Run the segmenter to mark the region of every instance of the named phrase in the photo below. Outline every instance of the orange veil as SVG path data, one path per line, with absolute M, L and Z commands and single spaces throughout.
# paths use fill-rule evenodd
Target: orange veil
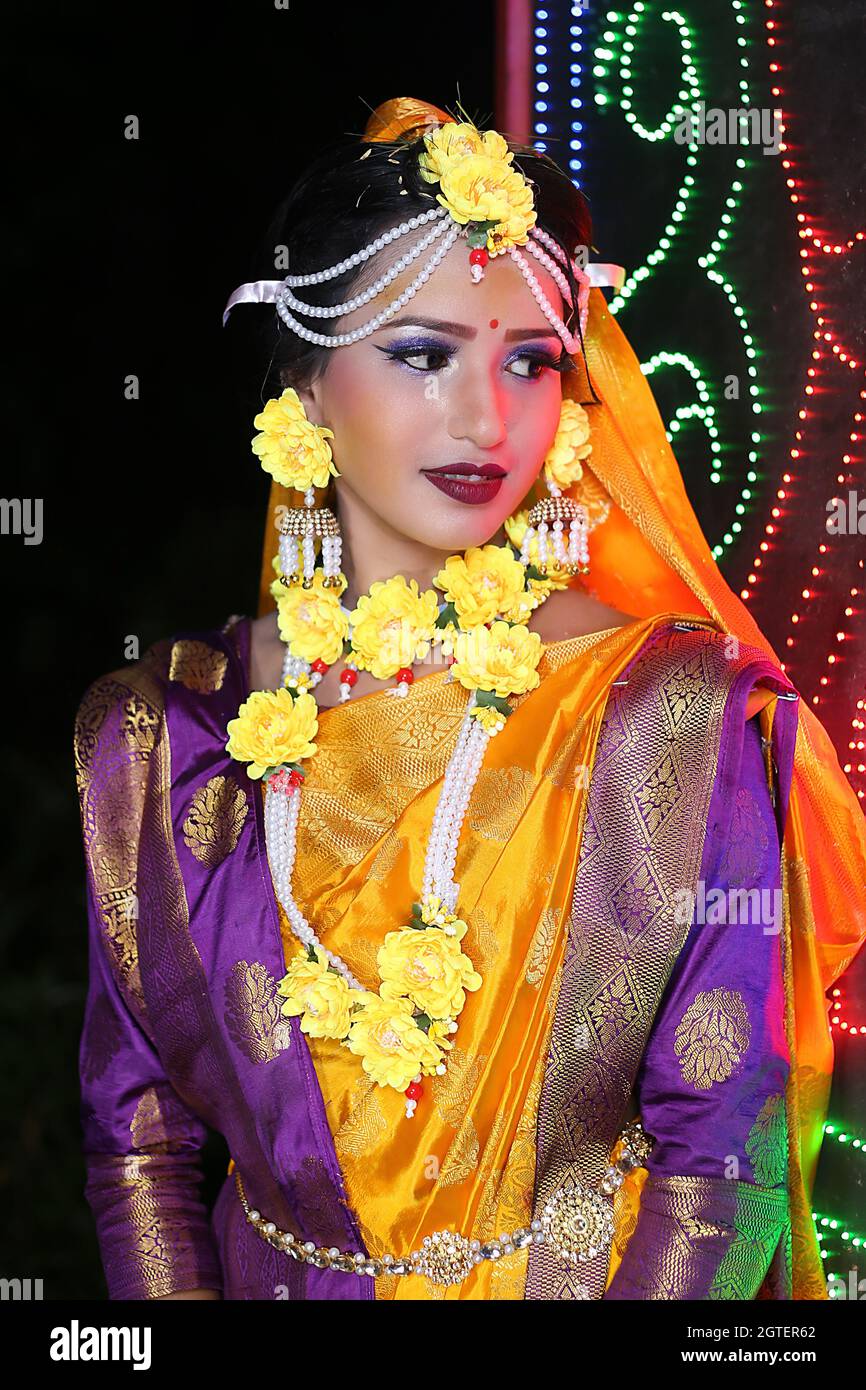
M 593 454 L 572 494 L 603 520 L 591 532 L 593 594 L 604 602 L 641 617 L 674 610 L 712 619 L 723 631 L 756 648 L 780 665 L 779 659 L 752 615 L 721 575 L 692 507 L 652 394 L 635 355 L 599 289 L 592 288 L 585 340 L 587 360 L 600 405 L 591 408 Z M 810 1204 L 829 1098 L 833 1053 L 825 993 L 851 962 L 866 939 L 866 820 L 823 725 L 802 699 L 798 703 L 798 732 L 782 860 L 782 882 L 789 967 L 785 979 L 792 1065 L 787 1094 L 791 1215 L 794 1237 L 815 1249 Z M 394 140 L 415 124 L 453 119 L 439 109 L 411 98 L 397 98 L 381 105 L 367 123 L 366 140 Z M 276 508 L 293 505 L 291 493 L 272 483 L 262 558 L 259 613 L 271 611 Z M 794 1298 L 827 1298 L 816 1274 L 798 1289 L 795 1268 Z M 582 372 L 573 370 L 563 377 L 563 395 L 581 400 Z

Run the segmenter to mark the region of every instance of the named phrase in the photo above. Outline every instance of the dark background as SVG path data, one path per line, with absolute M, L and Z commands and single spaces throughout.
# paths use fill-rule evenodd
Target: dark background
M 40 547 L 0 537 L 0 564 L 11 634 L 5 738 L 4 909 L 0 923 L 1 1274 L 43 1277 L 48 1298 L 105 1296 L 79 1148 L 77 1053 L 86 984 L 84 878 L 71 748 L 74 710 L 89 682 L 123 664 L 129 636 L 146 645 L 181 628 L 221 625 L 230 614 L 255 611 L 267 482 L 248 449 L 264 369 L 245 308 L 221 329 L 224 300 L 236 284 L 274 272 L 255 255 L 272 214 L 311 150 L 343 131 L 361 134 L 370 109 L 391 96 L 414 95 L 453 110 L 459 99 L 481 126 L 494 124 L 495 3 L 325 7 L 293 0 L 288 13 L 250 0 L 218 10 L 201 6 L 20 10 L 6 19 L 4 88 L 14 96 L 7 126 L 7 246 L 3 269 L 7 362 L 3 376 L 4 496 L 44 497 L 45 535 Z M 799 245 L 781 170 L 765 156 L 730 252 L 761 350 L 767 442 L 756 509 L 721 566 L 734 589 L 744 583 L 786 457 L 813 340 L 799 275 Z M 788 75 L 784 105 L 795 104 L 798 154 L 827 225 L 850 236 L 863 217 L 864 39 L 860 0 L 785 6 Z M 632 268 L 643 260 L 668 212 L 678 155 L 662 147 L 641 148 L 610 115 L 589 111 L 586 186 L 595 216 L 597 256 Z M 700 231 L 719 211 L 707 198 L 684 247 L 619 319 L 642 360 L 661 348 L 687 351 L 713 364 L 713 377 L 743 370 L 737 341 L 693 262 Z M 819 536 L 860 373 L 843 392 L 828 385 L 818 439 L 754 614 L 782 657 L 789 616 Z M 724 483 L 711 487 L 699 431 L 676 445 L 689 491 L 711 544 L 720 537 L 743 468 L 744 418 L 726 420 Z M 862 1156 L 827 1140 L 814 1201 L 866 1233 Z M 866 298 L 862 253 L 833 266 L 825 289 L 840 331 L 863 361 Z M 708 104 L 728 106 L 727 3 L 685 4 L 701 36 Z M 864 1133 L 862 1039 L 841 1038 L 830 1115 Z M 855 654 L 837 678 L 825 720 L 840 750 L 864 676 L 862 603 Z M 839 551 L 814 620 L 823 654 L 857 564 L 855 540 Z M 640 66 L 649 119 L 667 107 L 671 50 L 662 37 Z M 807 638 L 791 655 L 790 674 L 807 699 L 817 687 L 816 643 Z M 225 1174 L 224 1145 L 217 1135 L 205 1155 L 210 1197 Z M 657 394 L 665 419 L 680 401 L 678 382 L 659 379 Z M 848 1013 L 866 1021 L 863 991 L 850 979 Z M 140 378 L 141 399 L 124 400 L 124 378 Z M 141 120 L 140 140 L 123 139 L 128 114 Z M 751 4 L 754 35 L 762 8 Z

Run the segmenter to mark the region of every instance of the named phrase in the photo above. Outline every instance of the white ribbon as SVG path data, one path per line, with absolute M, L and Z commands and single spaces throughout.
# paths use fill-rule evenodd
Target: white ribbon
M 588 306 L 589 291 L 591 287 L 612 287 L 618 291 L 625 281 L 625 267 L 611 263 L 591 262 L 584 269 L 572 261 L 572 269 L 579 286 L 579 310 L 581 317 L 581 330 L 585 333 L 585 323 Z M 258 280 L 243 284 L 233 291 L 226 304 L 222 320 L 224 327 L 234 306 L 243 303 L 275 303 L 279 291 L 284 284 L 284 280 Z

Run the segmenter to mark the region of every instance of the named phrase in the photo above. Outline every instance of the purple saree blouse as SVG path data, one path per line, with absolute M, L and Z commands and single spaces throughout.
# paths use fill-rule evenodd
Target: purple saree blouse
M 373 1299 L 375 1280 L 295 1261 L 260 1238 L 247 1222 L 230 1175 L 210 1212 L 200 1198 L 200 1150 L 210 1128 L 223 1134 L 243 1174 L 249 1201 L 283 1228 L 307 1231 L 318 1244 L 365 1251 L 343 1182 L 312 1061 L 297 1019 L 283 1019 L 274 986 L 285 971 L 278 916 L 265 853 L 262 806 L 225 750 L 225 727 L 248 692 L 250 620 L 242 617 L 217 630 L 184 633 L 154 646 L 141 660 L 94 683 L 81 700 L 76 725 L 76 757 L 87 874 L 89 982 L 79 1055 L 87 1200 L 93 1213 L 110 1299 L 146 1299 L 198 1288 L 217 1290 L 226 1299 Z M 796 728 L 794 702 L 778 701 L 771 749 L 764 749 L 757 719 L 743 721 L 747 682 L 728 697 L 696 900 L 683 906 L 684 938 L 655 1011 L 633 1089 L 634 1107 L 654 1141 L 639 1217 L 605 1298 L 754 1298 L 773 1263 L 786 1258 L 784 1089 L 788 1068 L 781 969 L 780 853 Z M 757 1225 L 762 1253 L 743 1264 L 736 1251 Z M 774 666 L 754 661 L 755 676 L 791 690 Z M 753 911 L 731 920 L 738 889 Z M 525 1297 L 575 1296 L 550 1294 L 529 1277 Z M 767 752 L 777 773 L 768 783 Z

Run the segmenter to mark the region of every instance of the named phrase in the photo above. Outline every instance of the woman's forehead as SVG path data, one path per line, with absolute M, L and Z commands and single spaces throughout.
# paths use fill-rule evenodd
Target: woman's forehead
M 508 253 L 491 257 L 484 268 L 483 278 L 476 283 L 471 280 L 466 240 L 459 237 L 430 276 L 395 314 L 394 319 L 407 319 L 414 315 L 481 328 L 536 328 L 540 334 L 550 334 L 552 330 L 518 266 Z M 402 269 L 380 294 L 346 316 L 341 322 L 341 331 L 351 331 L 379 313 L 413 283 L 424 263 L 419 260 Z M 357 296 L 386 274 L 400 258 L 400 252 L 391 246 L 367 262 L 349 297 Z M 532 270 L 551 306 L 561 317 L 566 308 L 557 284 L 543 267 L 533 261 Z

